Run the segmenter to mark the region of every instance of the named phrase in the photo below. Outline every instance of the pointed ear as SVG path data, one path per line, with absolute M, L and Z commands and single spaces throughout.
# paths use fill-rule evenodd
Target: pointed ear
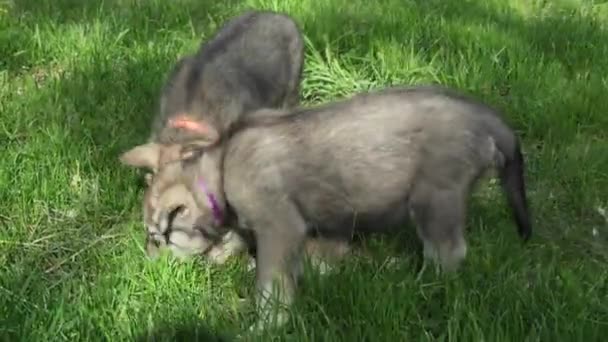
M 202 148 L 210 146 L 218 142 L 220 137 L 218 130 L 210 123 L 204 120 L 197 120 L 185 114 L 179 114 L 168 121 L 168 126 L 176 129 L 180 129 L 184 130 L 193 136 L 195 141 L 194 145 Z
M 161 150 L 161 146 L 156 143 L 148 143 L 141 145 L 137 146 L 123 153 L 119 158 L 122 164 L 134 167 L 143 168 L 149 168 L 153 170 L 157 169 L 159 165 L 159 161 Z

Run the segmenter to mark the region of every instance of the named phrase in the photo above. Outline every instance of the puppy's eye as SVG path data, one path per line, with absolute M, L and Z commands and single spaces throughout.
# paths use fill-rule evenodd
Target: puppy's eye
M 187 163 L 192 161 L 198 157 L 202 154 L 202 150 L 200 146 L 195 144 L 187 144 L 189 145 L 182 146 L 180 153 L 180 158 L 183 162 Z
M 185 207 L 181 207 L 178 212 L 178 215 L 181 217 L 185 217 L 189 216 L 189 209 Z
M 171 212 L 171 216 L 175 218 L 176 217 L 177 217 L 183 218 L 189 216 L 190 212 L 188 208 L 182 205 L 178 207 Z

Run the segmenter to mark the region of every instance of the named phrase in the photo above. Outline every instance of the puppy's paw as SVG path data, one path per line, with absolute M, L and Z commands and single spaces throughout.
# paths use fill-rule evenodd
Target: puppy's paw
M 213 247 L 207 254 L 211 261 L 217 264 L 223 264 L 231 257 L 239 254 L 245 251 L 247 247 L 245 243 L 239 235 L 231 231 L 226 234 L 219 245 Z
M 234 254 L 230 252 L 232 251 L 226 250 L 223 246 L 219 245 L 221 246 L 216 246 L 210 249 L 210 250 L 207 254 L 207 256 L 212 263 L 219 265 L 222 265 Z
M 322 260 L 319 260 L 314 263 L 313 264 L 313 268 L 321 275 L 325 275 L 333 271 L 334 267 L 328 263 Z
M 283 311 L 278 313 L 274 316 L 274 320 L 260 318 L 248 328 L 248 332 L 255 334 L 261 333 L 268 330 L 273 329 L 281 328 L 283 326 L 288 322 L 289 318 L 289 314 Z

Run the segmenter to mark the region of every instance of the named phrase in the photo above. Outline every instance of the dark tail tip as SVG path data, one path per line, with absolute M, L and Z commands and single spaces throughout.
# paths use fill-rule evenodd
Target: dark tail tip
M 524 174 L 524 162 L 519 142 L 516 142 L 515 150 L 512 157 L 507 156 L 505 164 L 500 173 L 501 182 L 514 217 L 518 229 L 518 233 L 524 241 L 528 241 L 532 233 L 532 226 L 530 220 L 529 208 L 526 194 Z

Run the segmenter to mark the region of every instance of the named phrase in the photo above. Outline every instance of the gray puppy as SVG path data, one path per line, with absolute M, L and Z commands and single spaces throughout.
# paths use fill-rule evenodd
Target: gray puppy
M 196 205 L 193 196 L 185 186 L 178 184 L 162 187 L 162 181 L 167 173 L 179 171 L 179 165 L 174 163 L 166 166 L 156 175 L 157 179 L 155 183 L 157 192 L 149 189 L 144 193 L 144 205 L 143 209 L 145 224 L 147 228 L 146 253 L 150 258 L 155 258 L 160 254 L 161 250 L 166 248 L 171 251 L 174 256 L 183 259 L 193 256 L 206 256 L 212 263 L 223 264 L 231 256 L 245 252 L 248 248 L 246 242 L 238 235 L 231 231 L 224 234 L 216 234 L 206 235 L 204 231 L 197 229 L 197 219 L 203 215 Z M 171 217 L 163 217 L 164 221 L 159 224 L 161 208 L 171 208 Z
M 195 146 L 200 142 L 190 140 L 192 136 L 191 131 L 206 130 L 202 123 L 211 122 L 217 128 L 216 133 L 221 133 L 249 111 L 261 108 L 287 108 L 295 106 L 299 101 L 299 89 L 304 57 L 304 45 L 302 36 L 296 23 L 288 15 L 267 11 L 249 11 L 230 20 L 220 28 L 213 38 L 202 44 L 198 52 L 180 59 L 168 76 L 161 95 L 160 112 L 153 122 L 151 135 L 148 143 L 134 148 L 122 154 L 120 158 L 124 164 L 143 167 L 154 165 L 146 176 L 147 188 L 144 195 L 144 222 L 148 231 L 146 246 L 149 257 L 156 255 L 159 248 L 166 245 L 168 236 L 159 233 L 152 216 L 162 190 L 162 180 L 156 181 L 158 169 L 173 161 L 192 156 L 192 148 L 188 149 L 183 146 Z M 237 236 L 229 234 L 222 238 L 228 240 L 225 246 L 235 249 L 242 249 L 244 242 Z M 157 151 L 154 161 L 144 159 L 151 154 L 140 152 L 151 149 Z M 187 255 L 192 251 L 185 248 L 181 253 L 175 244 L 172 249 L 176 254 Z M 231 254 L 231 250 L 225 250 L 221 258 L 211 258 L 221 264 L 225 260 L 224 255 Z M 190 232 L 193 238 L 192 243 L 198 246 L 197 232 Z M 172 220 L 184 220 L 179 213 L 173 213 Z M 188 226 L 177 221 L 177 226 Z
M 210 230 L 200 229 L 198 221 L 204 217 L 206 212 L 200 210 L 196 204 L 192 194 L 182 183 L 173 183 L 162 187 L 158 197 L 146 199 L 144 209 L 149 236 L 146 251 L 149 257 L 156 257 L 162 248 L 168 248 L 177 258 L 187 258 L 193 256 L 204 256 L 213 263 L 222 264 L 234 255 L 249 254 L 249 269 L 255 268 L 255 246 L 254 241 L 250 235 L 231 229 L 226 232 L 222 230 Z M 341 259 L 352 252 L 349 244 L 343 241 L 334 241 L 310 238 L 305 242 L 305 254 L 313 267 L 323 274 L 331 270 L 332 263 Z M 166 183 L 167 175 L 171 175 L 169 179 L 175 179 L 175 172 L 180 172 L 180 164 L 172 163 L 162 168 L 157 175 L 157 185 Z M 222 222 L 229 225 L 237 225 L 239 222 Z M 235 217 L 226 214 L 228 219 Z M 162 215 L 171 212 L 170 216 Z M 357 254 L 362 255 L 360 251 L 356 250 Z
M 257 256 L 258 322 L 251 328 L 263 328 L 272 317 L 279 326 L 288 318 L 286 308 L 274 313 L 269 297 L 275 296 L 284 307 L 293 301 L 303 242 L 312 230 L 323 236 L 342 235 L 347 237 L 357 230 L 375 230 L 404 224 L 409 216 L 414 222 L 424 247 L 424 257 L 439 264 L 444 271 L 455 271 L 465 258 L 467 250 L 464 234 L 468 199 L 478 179 L 488 170 L 497 170 L 521 237 L 526 240 L 531 236 L 531 227 L 524 182 L 524 163 L 518 138 L 495 109 L 447 88 L 436 86 L 420 86 L 404 88 L 392 88 L 354 96 L 334 103 L 283 113 L 266 109 L 249 115 L 228 139 L 218 145 L 215 132 L 200 138 L 210 142 L 203 155 L 193 163 L 185 162 L 175 180 L 189 188 L 200 210 L 206 214 L 197 222 L 210 232 L 219 228 L 217 216 L 228 209 L 234 212 L 242 225 L 255 233 Z M 170 213 L 159 213 L 161 218 Z
M 249 11 L 228 21 L 212 39 L 202 45 L 196 54 L 184 57 L 177 63 L 163 89 L 160 104 L 160 115 L 153 125 L 154 136 L 152 140 L 164 144 L 192 145 L 192 149 L 203 143 L 196 140 L 209 136 L 189 133 L 204 130 L 209 123 L 214 127 L 214 134 L 222 135 L 246 113 L 262 108 L 291 108 L 299 103 L 299 90 L 304 58 L 304 43 L 302 35 L 297 25 L 292 18 L 284 14 L 267 11 Z M 170 121 L 187 121 L 190 126 L 166 125 Z

